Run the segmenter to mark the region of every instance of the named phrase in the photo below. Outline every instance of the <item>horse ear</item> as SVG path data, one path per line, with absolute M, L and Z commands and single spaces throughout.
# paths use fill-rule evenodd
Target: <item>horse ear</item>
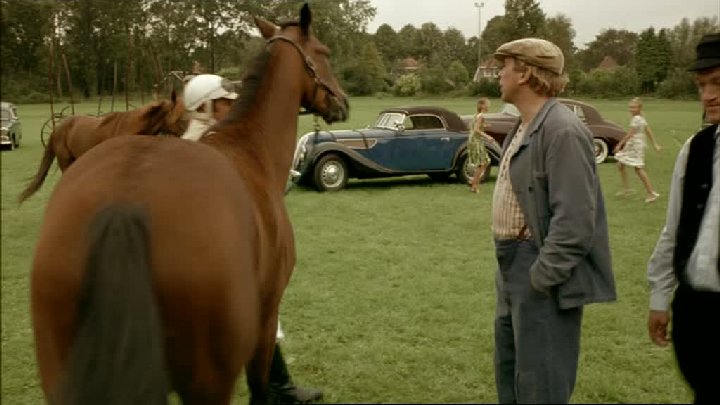
M 268 39 L 275 35 L 279 28 L 279 27 L 272 23 L 260 17 L 253 17 L 254 21 L 264 39 Z
M 309 28 L 312 21 L 312 14 L 308 3 L 305 2 L 300 11 L 300 25 L 301 31 L 304 36 L 308 36 L 309 32 Z

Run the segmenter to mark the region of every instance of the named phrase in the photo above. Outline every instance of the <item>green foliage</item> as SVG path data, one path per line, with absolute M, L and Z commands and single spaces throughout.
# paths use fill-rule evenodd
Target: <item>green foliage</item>
M 636 69 L 642 85 L 642 90 L 646 92 L 651 92 L 655 91 L 656 87 L 667 75 L 668 68 L 671 64 L 670 44 L 667 38 L 666 32 L 663 28 L 656 36 L 654 29 L 651 27 L 640 34 L 637 47 Z
M 359 57 L 354 59 L 356 63 L 343 70 L 342 78 L 345 89 L 349 94 L 356 95 L 369 95 L 384 89 L 384 78 L 386 74 L 382 58 L 373 41 L 363 44 Z
M 702 36 L 708 34 L 720 31 L 720 25 L 716 16 L 711 17 L 704 17 L 696 19 L 691 23 L 687 18 L 683 18 L 680 23 L 667 33 L 671 48 L 673 66 L 680 68 L 688 68 L 692 63 L 695 58 L 695 49 Z
M 420 73 L 420 77 L 423 93 L 435 95 L 447 92 L 454 88 L 454 83 L 452 83 L 448 77 L 446 70 L 441 65 L 424 69 Z
M 397 96 L 407 97 L 414 96 L 419 93 L 422 88 L 420 77 L 413 73 L 400 76 L 396 81 L 392 89 L 393 94 Z
M 638 34 L 626 30 L 610 29 L 605 29 L 598 34 L 594 40 L 587 44 L 586 48 L 578 53 L 578 57 L 581 67 L 586 71 L 596 68 L 606 56 L 611 56 L 620 66 L 633 65 L 637 46 Z
M 546 24 L 545 15 L 540 6 L 539 2 L 534 0 L 505 0 L 505 20 L 509 22 L 508 24 L 503 24 L 503 34 L 505 41 L 528 37 L 539 37 L 544 33 Z
M 385 66 L 392 66 L 393 61 L 400 56 L 401 52 L 399 50 L 400 48 L 398 42 L 398 35 L 389 24 L 382 24 L 373 36 L 373 40 L 378 51 L 382 55 Z
M 601 70 L 595 70 L 587 74 L 577 71 L 573 72 L 573 79 L 577 82 L 572 86 L 572 91 L 578 94 L 582 94 L 587 96 L 600 97 L 632 96 L 637 95 L 640 89 L 640 82 L 637 73 L 633 69 L 626 67 L 620 67 L 613 71 Z
M 451 62 L 448 68 L 446 73 L 448 80 L 453 83 L 453 88 L 459 88 L 464 87 L 467 83 L 469 79 L 469 74 L 463 63 L 458 60 L 454 60 L 456 61 Z
M 468 95 L 473 96 L 500 97 L 500 88 L 497 80 L 495 79 L 482 78 L 477 82 L 472 81 L 467 84 L 466 89 Z
M 658 96 L 666 98 L 693 98 L 697 97 L 697 87 L 695 83 L 693 74 L 684 68 L 676 68 L 671 71 L 666 79 L 658 86 L 657 93 Z
M 507 18 L 503 15 L 498 15 L 490 19 L 487 23 L 481 35 L 481 45 L 482 55 L 492 55 L 499 46 L 510 40 L 506 33 L 507 32 L 506 25 Z
M 562 50 L 565 60 L 565 71 L 567 72 L 573 69 L 575 65 L 575 60 L 574 56 L 577 51 L 573 42 L 576 34 L 572 26 L 572 20 L 563 14 L 559 14 L 546 20 L 544 31 L 540 37 L 556 44 Z

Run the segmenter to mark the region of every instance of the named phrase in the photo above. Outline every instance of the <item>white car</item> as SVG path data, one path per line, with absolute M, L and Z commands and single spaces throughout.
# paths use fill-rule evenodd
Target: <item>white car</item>
M 0 102 L 1 119 L 0 145 L 7 146 L 12 150 L 20 146 L 22 138 L 22 128 L 15 105 L 11 103 L 2 101 L 4 102 Z

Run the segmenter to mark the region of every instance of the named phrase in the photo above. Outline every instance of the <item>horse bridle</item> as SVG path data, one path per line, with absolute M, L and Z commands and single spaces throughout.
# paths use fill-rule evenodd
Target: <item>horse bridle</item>
M 317 96 L 318 88 L 321 87 L 332 97 L 339 101 L 338 95 L 318 74 L 314 63 L 312 60 L 297 42 L 285 36 L 277 34 L 267 40 L 266 47 L 278 40 L 286 42 L 292 45 L 301 55 L 308 73 L 315 83 L 310 108 L 306 108 L 305 111 L 299 112 L 299 115 L 314 114 L 319 114 L 315 106 Z

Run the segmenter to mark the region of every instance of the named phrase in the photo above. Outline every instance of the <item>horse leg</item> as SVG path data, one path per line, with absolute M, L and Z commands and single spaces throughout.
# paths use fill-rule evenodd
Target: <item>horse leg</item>
M 269 372 L 273 354 L 276 344 L 277 322 L 278 317 L 277 310 L 263 326 L 262 333 L 256 350 L 246 369 L 248 387 L 250 391 L 250 405 L 268 404 L 270 402 L 269 391 Z

